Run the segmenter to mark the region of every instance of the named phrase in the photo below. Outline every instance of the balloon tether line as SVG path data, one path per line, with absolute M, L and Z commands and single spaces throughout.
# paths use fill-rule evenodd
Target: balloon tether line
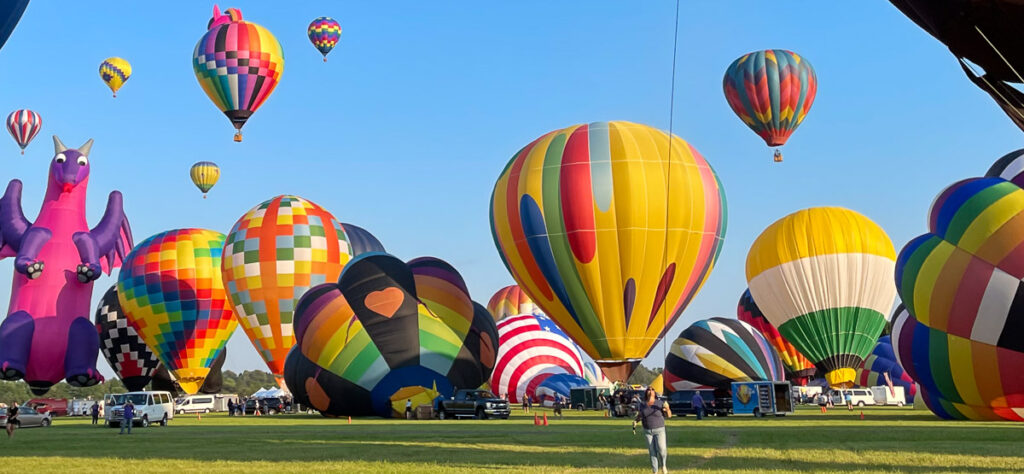
M 662 266 L 664 272 L 667 267 L 667 248 L 669 244 L 669 229 L 670 205 L 672 201 L 671 186 L 671 178 L 674 120 L 674 106 L 678 41 L 680 1 L 676 0 L 673 39 L 669 113 L 668 148 L 668 168 L 666 174 L 666 195 L 668 199 L 665 208 L 665 226 L 666 232 L 662 255 Z M 665 338 L 669 330 L 667 322 L 667 306 L 670 302 L 664 301 L 661 308 L 663 321 L 662 340 L 663 357 L 662 362 L 662 378 L 665 371 L 664 362 L 667 358 L 667 342 Z M 666 287 L 666 297 L 668 292 Z

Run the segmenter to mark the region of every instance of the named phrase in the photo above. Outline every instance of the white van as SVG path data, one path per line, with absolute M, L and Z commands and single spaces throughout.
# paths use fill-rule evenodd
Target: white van
M 214 395 L 207 395 L 192 395 L 184 398 L 178 403 L 176 403 L 175 410 L 176 414 L 195 413 L 209 413 L 215 409 L 215 399 Z
M 906 403 L 905 392 L 904 387 L 894 385 L 891 390 L 888 386 L 875 386 L 870 388 L 873 394 L 876 404 L 881 405 L 894 405 L 900 407 L 904 406 Z
M 847 393 L 852 395 L 852 405 L 862 407 L 868 405 L 874 405 L 876 404 L 874 396 L 871 390 L 860 388 L 850 389 L 833 390 L 830 395 L 834 405 L 839 406 L 843 406 L 846 404 L 845 397 Z
M 119 427 L 123 420 L 123 407 L 128 399 L 134 404 L 134 410 L 133 425 L 147 427 L 152 423 L 158 423 L 164 427 L 173 417 L 173 400 L 171 394 L 165 391 L 140 391 L 121 394 L 109 394 L 104 397 L 107 402 L 105 413 L 105 422 L 108 427 Z

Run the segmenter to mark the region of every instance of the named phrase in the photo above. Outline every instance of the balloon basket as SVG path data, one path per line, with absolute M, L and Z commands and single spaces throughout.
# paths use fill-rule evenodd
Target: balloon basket
M 323 62 L 325 62 L 326 64 L 327 60 L 327 57 L 325 57 L 327 56 L 323 57 Z
M 235 142 L 242 142 L 242 135 L 240 131 L 234 135 L 233 140 Z
M 25 156 L 25 150 L 21 150 L 21 156 Z
M 205 194 L 203 194 L 202 198 L 205 199 L 207 199 L 207 195 Z
M 114 96 L 112 97 L 116 99 L 117 97 L 116 93 L 111 94 Z
M 783 156 L 780 150 L 776 149 L 773 155 L 773 162 L 778 163 L 782 162 L 783 160 Z

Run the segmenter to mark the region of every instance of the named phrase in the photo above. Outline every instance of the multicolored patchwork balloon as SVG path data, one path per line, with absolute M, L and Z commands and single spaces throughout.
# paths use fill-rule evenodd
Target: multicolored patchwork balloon
M 892 341 L 901 364 L 919 384 L 924 401 L 933 412 L 943 418 L 1024 421 L 1024 306 L 1024 188 L 1024 150 L 1018 150 L 999 159 L 984 177 L 962 180 L 945 189 L 934 202 L 929 213 L 929 232 L 911 240 L 900 253 L 895 276 L 897 289 L 908 311 L 893 326 Z
M 21 149 L 21 154 L 24 155 L 24 150 L 40 131 L 42 125 L 41 116 L 36 112 L 26 109 L 19 109 L 8 115 L 6 123 L 7 129 Z
M 732 382 L 784 380 L 785 375 L 780 356 L 759 331 L 750 325 L 738 320 L 717 317 L 699 321 L 685 329 L 673 343 L 669 355 L 665 358 L 664 382 L 666 391 L 690 389 L 696 386 L 708 386 L 726 390 L 730 389 Z
M 141 391 L 148 385 L 160 365 L 159 360 L 150 350 L 121 309 L 116 284 L 104 293 L 95 314 L 95 322 L 99 335 L 101 351 L 111 368 L 129 391 Z
M 320 51 L 323 56 L 323 61 L 327 62 L 327 55 L 337 44 L 340 39 L 341 30 L 340 23 L 329 17 L 323 16 L 317 18 L 310 23 L 308 27 L 307 32 L 309 39 L 316 48 Z
M 889 282 L 894 272 L 895 252 L 891 241 L 882 228 L 863 215 L 847 209 L 835 207 L 816 207 L 795 212 L 777 221 L 763 231 L 751 247 L 746 260 L 746 274 L 751 294 L 766 318 L 805 356 L 814 363 L 832 387 L 849 387 L 855 382 L 856 372 L 875 345 L 884 328 L 895 298 L 895 290 Z
M 803 122 L 815 99 L 817 88 L 817 78 L 814 70 L 806 59 L 790 51 L 776 49 L 748 53 L 735 60 L 726 71 L 723 81 L 724 93 L 731 108 L 741 120 L 764 140 L 769 147 L 783 146 L 795 129 Z M 775 161 L 781 161 L 780 154 Z
M 737 318 L 741 321 L 748 323 L 764 335 L 778 353 L 785 367 L 787 379 L 799 385 L 806 385 L 808 379 L 814 376 L 816 369 L 813 363 L 797 350 L 795 346 L 783 337 L 775 327 L 765 317 L 754 301 L 748 288 L 741 296 L 737 309 Z
M 232 304 L 243 328 L 258 352 L 281 384 L 285 359 L 295 342 L 292 324 L 294 311 L 299 298 L 312 287 L 336 280 L 350 257 L 350 247 L 341 224 L 325 209 L 300 197 L 283 195 L 268 200 L 251 209 L 234 224 L 225 241 L 222 274 Z
M 500 321 L 507 317 L 526 314 L 535 315 L 541 315 L 543 314 L 539 307 L 534 303 L 518 285 L 510 285 L 499 290 L 490 298 L 487 308 L 496 321 Z
M 205 93 L 228 118 L 237 130 L 234 139 L 237 143 L 242 140 L 241 129 L 248 119 L 265 101 L 277 86 L 284 68 L 283 52 L 276 38 L 266 28 L 254 23 L 243 21 L 241 11 L 231 7 L 222 14 L 215 4 L 212 18 L 208 25 L 208 32 L 201 37 L 194 50 L 193 65 L 195 75 Z
M 215 163 L 208 161 L 201 161 L 194 164 L 190 169 L 190 177 L 193 183 L 203 194 L 204 200 L 209 191 L 215 185 L 219 179 L 220 173 L 220 169 Z
M 119 57 L 110 57 L 103 61 L 99 68 L 99 73 L 102 80 L 111 90 L 115 99 L 118 91 L 130 77 L 132 73 L 132 68 L 129 62 Z
M 726 212 L 724 192 L 716 174 L 702 156 L 684 140 L 648 126 L 626 122 L 595 122 L 553 131 L 528 144 L 510 160 L 495 185 L 491 205 L 491 224 L 496 246 L 512 276 L 529 297 L 601 366 L 610 379 L 624 382 L 690 302 L 706 280 L 718 256 L 725 232 Z
M 864 364 L 857 370 L 856 380 L 855 384 L 861 387 L 887 386 L 891 390 L 898 386 L 903 388 L 906 402 L 912 404 L 917 392 L 917 385 L 907 372 L 900 366 L 892 344 L 890 336 L 882 336 L 871 353 L 865 360 Z
M 121 307 L 134 328 L 187 394 L 195 394 L 202 386 L 214 363 L 238 324 L 226 296 L 220 272 L 222 250 L 225 236 L 217 232 L 203 229 L 179 229 L 160 233 L 142 242 L 127 256 L 118 277 L 117 292 Z

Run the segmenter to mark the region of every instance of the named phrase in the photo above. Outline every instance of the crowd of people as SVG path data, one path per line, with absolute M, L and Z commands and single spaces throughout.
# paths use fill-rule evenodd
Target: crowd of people
M 248 414 L 255 416 L 259 416 L 274 413 L 278 413 L 291 412 L 293 408 L 293 400 L 288 396 L 277 398 L 267 398 L 241 397 L 236 400 L 228 400 L 227 406 L 229 416 L 244 416 Z

